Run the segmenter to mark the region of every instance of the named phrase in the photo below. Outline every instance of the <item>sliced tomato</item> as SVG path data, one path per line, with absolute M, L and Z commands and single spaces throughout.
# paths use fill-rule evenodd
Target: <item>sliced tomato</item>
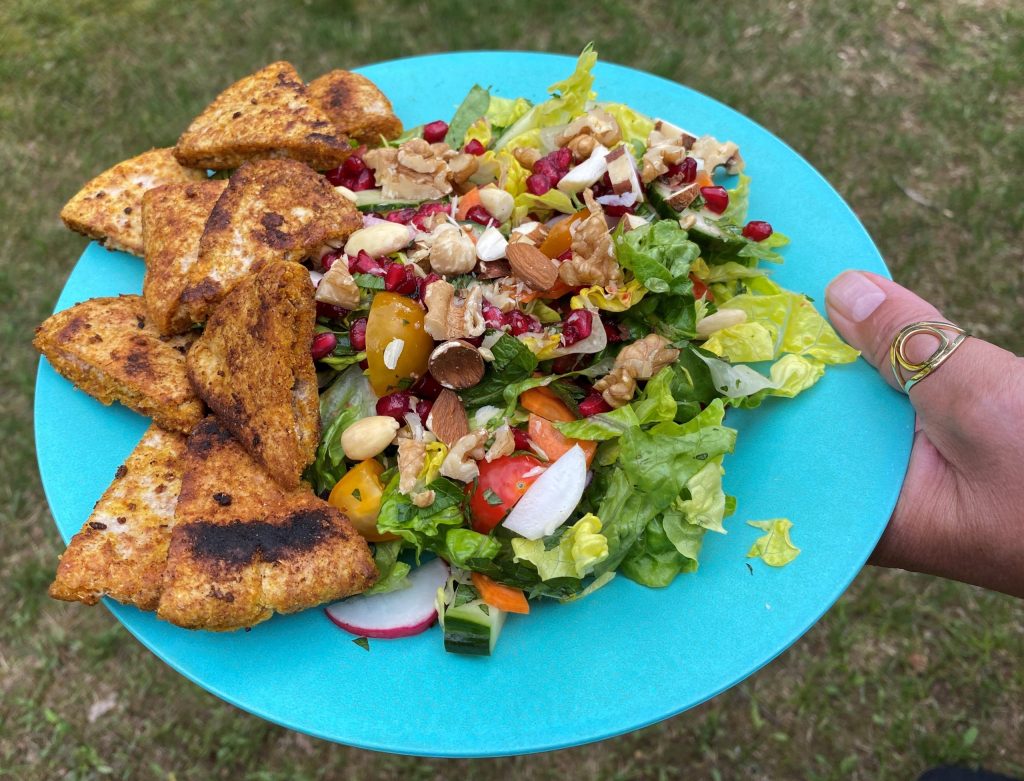
M 515 504 L 543 472 L 545 465 L 539 458 L 523 454 L 502 457 L 490 462 L 482 461 L 478 462 L 480 473 L 478 479 L 467 488 L 473 530 L 486 534 L 498 525 Z

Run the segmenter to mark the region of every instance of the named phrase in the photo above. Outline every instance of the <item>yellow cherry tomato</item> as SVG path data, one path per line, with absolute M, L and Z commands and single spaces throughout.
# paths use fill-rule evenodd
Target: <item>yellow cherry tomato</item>
M 433 339 L 424 330 L 425 311 L 415 300 L 391 292 L 382 291 L 375 294 L 368 318 L 366 332 L 366 349 L 370 383 L 374 392 L 379 396 L 401 389 L 405 380 L 415 380 L 426 372 L 429 356 L 433 348 Z
M 344 513 L 356 529 L 367 541 L 374 542 L 397 539 L 395 535 L 382 533 L 377 530 L 376 522 L 379 513 L 384 486 L 379 477 L 385 468 L 375 459 L 367 459 L 349 470 L 333 488 L 328 499 L 329 503 Z

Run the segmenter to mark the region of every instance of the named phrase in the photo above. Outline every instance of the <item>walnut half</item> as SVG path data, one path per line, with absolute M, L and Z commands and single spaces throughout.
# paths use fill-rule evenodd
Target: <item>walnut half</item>
M 597 285 L 606 286 L 611 283 L 620 283 L 623 279 L 622 270 L 615 258 L 613 243 L 601 205 L 594 200 L 591 190 L 587 189 L 584 193 L 584 198 L 591 215 L 569 227 L 572 235 L 572 258 L 562 263 L 559 269 L 559 275 L 566 284 L 573 287 Z
M 383 197 L 388 199 L 405 200 L 435 200 L 449 194 L 453 189 L 449 180 L 450 171 L 442 150 L 436 149 L 421 138 L 412 138 L 398 147 L 383 147 L 367 151 L 363 159 L 374 171 L 376 180 L 381 184 Z
M 594 388 L 600 392 L 607 403 L 616 408 L 623 406 L 631 401 L 636 389 L 637 380 L 648 380 L 663 368 L 675 362 L 679 356 L 679 350 L 668 346 L 670 341 L 659 335 L 652 333 L 624 348 L 617 356 L 612 370 L 594 384 Z

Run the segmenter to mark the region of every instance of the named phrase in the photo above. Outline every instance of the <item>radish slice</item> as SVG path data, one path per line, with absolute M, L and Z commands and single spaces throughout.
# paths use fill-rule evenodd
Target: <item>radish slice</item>
M 409 576 L 410 586 L 400 590 L 368 596 L 355 596 L 328 606 L 325 611 L 329 619 L 339 627 L 359 636 L 388 639 L 415 635 L 429 628 L 437 619 L 436 596 L 438 589 L 444 587 L 449 575 L 449 567 L 440 559 L 435 559 L 411 571 Z
M 504 527 L 534 541 L 550 534 L 568 518 L 581 499 L 587 482 L 587 468 L 585 455 L 579 445 L 574 445 L 542 474 L 518 501 L 503 523 Z

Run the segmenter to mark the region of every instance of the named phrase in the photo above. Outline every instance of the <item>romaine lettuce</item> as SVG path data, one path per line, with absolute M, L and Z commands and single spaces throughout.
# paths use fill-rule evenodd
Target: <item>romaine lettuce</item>
M 561 534 L 556 545 L 549 547 L 544 539 L 530 540 L 515 537 L 511 542 L 516 561 L 526 560 L 536 567 L 541 580 L 569 577 L 581 579 L 590 574 L 594 567 L 608 557 L 608 541 L 601 532 L 601 520 L 593 514 L 587 514 Z
M 747 554 L 749 558 L 760 557 L 768 566 L 779 567 L 783 566 L 794 560 L 800 554 L 800 549 L 792 543 L 789 532 L 793 524 L 788 519 L 780 518 L 761 521 L 747 521 L 749 525 L 767 532 L 757 539 Z

